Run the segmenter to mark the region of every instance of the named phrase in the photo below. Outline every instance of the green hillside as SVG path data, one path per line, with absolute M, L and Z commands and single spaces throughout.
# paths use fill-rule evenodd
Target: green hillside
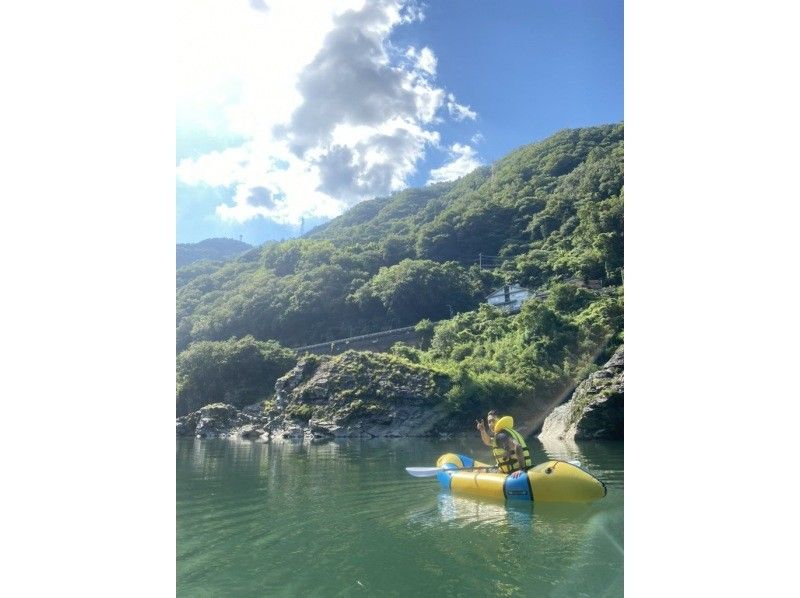
M 197 243 L 176 244 L 176 267 L 181 268 L 202 260 L 221 261 L 225 261 L 240 255 L 252 247 L 251 245 L 237 240 L 224 238 L 213 238 L 204 240 Z
M 489 393 L 515 400 L 532 392 L 549 394 L 566 385 L 622 339 L 623 221 L 623 124 L 562 131 L 542 141 L 520 148 L 492 165 L 478 169 L 457 181 L 404 191 L 361 203 L 300 239 L 264 245 L 224 264 L 199 264 L 178 270 L 177 347 L 179 353 L 197 341 L 222 341 L 249 336 L 258 341 L 275 340 L 285 346 L 297 346 L 449 317 L 450 312 L 463 314 L 437 326 L 429 351 L 399 347 L 396 352 L 401 358 L 446 372 L 454 378 L 453 404 L 463 406 Z M 519 316 L 507 317 L 485 308 L 476 311 L 490 290 L 507 281 L 552 291 L 546 300 L 527 302 Z M 579 289 L 561 283 L 572 278 L 599 281 L 602 291 Z

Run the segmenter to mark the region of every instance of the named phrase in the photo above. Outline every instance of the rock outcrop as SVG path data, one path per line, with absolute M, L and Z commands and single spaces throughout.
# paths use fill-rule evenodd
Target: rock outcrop
M 263 402 L 240 409 L 232 405 L 223 403 L 215 403 L 176 419 L 176 436 L 194 436 L 200 438 L 222 438 L 269 439 L 270 431 L 279 425 L 272 414 L 265 411 Z
M 176 420 L 176 436 L 194 436 L 204 438 L 287 439 L 353 437 L 363 438 L 424 436 L 446 434 L 463 423 L 453 418 L 445 402 L 445 395 L 452 386 L 449 377 L 391 355 L 350 351 L 334 357 L 307 355 L 275 383 L 275 400 L 262 402 L 242 409 L 230 404 L 218 403 L 208 405 Z
M 206 438 L 239 438 L 256 440 L 440 436 L 472 429 L 472 420 L 454 408 L 445 398 L 454 384 L 449 376 L 393 355 L 350 351 L 337 356 L 307 355 L 275 383 L 275 398 L 242 408 L 223 402 L 208 405 L 176 420 L 176 435 Z M 606 364 L 578 385 L 568 401 L 555 409 L 544 421 L 539 439 L 546 440 L 623 439 L 624 377 L 624 354 L 621 346 Z
M 539 439 L 580 440 L 596 439 L 611 440 L 622 440 L 624 435 L 624 347 L 620 346 L 606 364 L 578 385 L 568 401 L 557 407 L 553 411 L 544 421 Z
M 296 366 L 276 383 L 275 408 L 283 414 L 283 423 L 274 434 L 285 437 L 392 437 L 425 436 L 447 431 L 438 427 L 449 413 L 444 406 L 444 396 L 452 384 L 447 376 L 390 355 L 349 351 L 335 357 L 308 356 L 300 360 Z

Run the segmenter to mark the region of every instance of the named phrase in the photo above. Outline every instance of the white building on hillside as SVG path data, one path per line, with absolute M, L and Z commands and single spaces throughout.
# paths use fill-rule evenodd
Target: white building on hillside
M 523 302 L 531 296 L 529 289 L 522 287 L 517 283 L 506 285 L 495 290 L 487 296 L 486 301 L 493 306 L 509 312 L 516 312 L 520 310 Z

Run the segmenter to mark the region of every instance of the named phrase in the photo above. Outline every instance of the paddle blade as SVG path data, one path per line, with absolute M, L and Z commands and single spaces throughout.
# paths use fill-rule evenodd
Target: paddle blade
M 443 469 L 438 467 L 405 467 L 406 471 L 411 475 L 415 477 L 432 477 L 437 475 Z

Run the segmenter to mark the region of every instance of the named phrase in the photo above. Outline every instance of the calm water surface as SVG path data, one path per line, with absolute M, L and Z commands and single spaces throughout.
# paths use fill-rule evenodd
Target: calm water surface
M 442 452 L 461 452 L 486 461 L 491 457 L 477 438 L 465 438 L 439 441 L 416 439 L 335 441 L 318 443 L 286 442 L 265 444 L 223 440 L 178 439 L 177 446 L 177 596 L 460 596 L 509 595 L 568 597 L 622 596 L 623 590 L 623 443 L 590 443 L 544 446 L 534 439 L 529 441 L 535 464 L 549 458 L 580 458 L 584 467 L 608 484 L 608 496 L 593 505 L 516 504 L 443 494 L 435 478 L 413 479 L 403 469 L 407 466 L 432 466 Z

